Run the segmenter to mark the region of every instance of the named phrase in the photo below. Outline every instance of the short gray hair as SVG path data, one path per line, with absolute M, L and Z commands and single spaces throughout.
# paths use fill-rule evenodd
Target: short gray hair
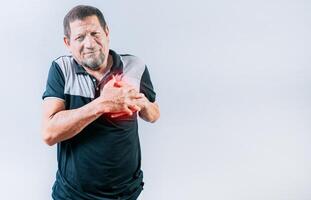
M 85 5 L 80 5 L 76 6 L 69 11 L 64 18 L 63 22 L 64 34 L 67 38 L 70 38 L 71 31 L 70 28 L 70 23 L 76 20 L 82 20 L 87 17 L 92 16 L 97 16 L 98 19 L 103 29 L 105 29 L 106 25 L 107 25 L 105 20 L 104 16 L 100 10 L 94 7 Z

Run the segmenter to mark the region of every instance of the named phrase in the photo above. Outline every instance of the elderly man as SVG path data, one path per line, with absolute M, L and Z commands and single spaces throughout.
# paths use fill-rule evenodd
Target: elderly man
M 141 170 L 141 153 L 138 132 L 137 115 L 149 122 L 155 122 L 159 117 L 159 109 L 155 101 L 155 95 L 148 70 L 144 63 L 136 57 L 131 55 L 120 55 L 109 49 L 109 30 L 101 11 L 91 6 L 76 6 L 64 17 L 64 42 L 72 56 L 62 56 L 53 61 L 49 71 L 46 89 L 43 95 L 43 139 L 49 145 L 57 144 L 57 152 L 58 168 L 52 194 L 53 199 L 60 200 L 64 199 L 79 200 L 110 200 L 114 199 L 135 200 L 143 189 L 143 174 Z

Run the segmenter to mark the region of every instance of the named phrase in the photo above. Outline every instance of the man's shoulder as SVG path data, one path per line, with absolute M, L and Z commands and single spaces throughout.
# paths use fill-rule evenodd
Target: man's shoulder
M 58 57 L 52 61 L 52 67 L 55 67 L 60 69 L 64 76 L 69 76 L 67 75 L 71 74 L 75 71 L 75 67 L 73 66 L 75 65 L 74 60 L 72 55 L 63 55 Z
M 123 59 L 133 60 L 137 61 L 141 61 L 142 63 L 142 59 L 141 59 L 137 56 L 130 54 L 120 54 L 120 57 Z
M 120 54 L 121 59 L 123 62 L 126 68 L 128 66 L 133 66 L 137 67 L 139 66 L 143 68 L 145 67 L 145 62 L 140 58 L 134 55 L 128 54 Z
M 60 56 L 54 59 L 52 62 L 54 62 L 58 64 L 62 62 L 69 62 L 73 60 L 73 56 L 71 55 L 63 55 L 61 56 Z

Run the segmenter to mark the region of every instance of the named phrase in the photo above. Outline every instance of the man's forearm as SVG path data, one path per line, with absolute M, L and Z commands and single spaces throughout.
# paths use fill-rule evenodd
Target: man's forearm
M 139 112 L 139 116 L 146 121 L 154 123 L 152 122 L 154 122 L 160 117 L 160 113 L 158 104 L 156 103 L 154 103 L 148 102 L 144 108 Z
M 84 128 L 99 117 L 103 112 L 99 111 L 97 102 L 94 101 L 86 105 L 77 109 L 67 110 L 63 110 L 49 117 L 49 121 L 45 122 L 43 133 L 44 131 L 44 141 L 49 145 L 54 145 L 54 144 L 68 139 L 73 137 L 83 130 Z

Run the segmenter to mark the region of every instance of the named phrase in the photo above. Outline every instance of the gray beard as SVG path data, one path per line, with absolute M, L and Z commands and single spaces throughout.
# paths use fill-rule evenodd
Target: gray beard
M 84 60 L 83 59 L 81 64 L 86 67 L 90 69 L 95 71 L 99 70 L 101 65 L 104 63 L 105 59 L 105 56 L 101 51 L 98 57 L 91 57 Z

